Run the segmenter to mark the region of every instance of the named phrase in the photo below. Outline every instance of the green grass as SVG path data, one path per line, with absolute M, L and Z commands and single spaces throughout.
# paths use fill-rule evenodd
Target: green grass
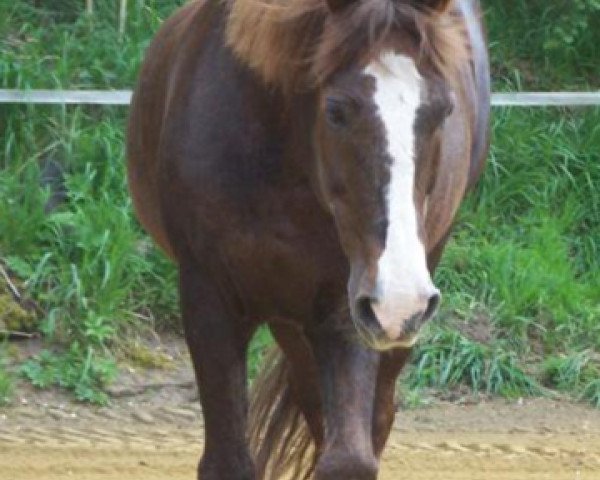
M 506 90 L 582 90 L 591 87 L 597 89 L 599 68 L 597 58 L 598 33 L 600 29 L 600 0 L 481 0 L 486 14 L 493 73 L 494 88 Z
M 118 7 L 113 0 L 95 0 L 95 14 L 88 16 L 82 12 L 75 14 L 84 2 L 72 0 L 41 0 L 42 8 L 33 8 L 30 1 L 19 0 L 14 2 L 3 2 L 0 6 L 0 30 L 3 34 L 0 41 L 0 88 L 97 88 L 102 89 L 129 88 L 134 84 L 143 53 L 162 20 L 178 5 L 184 4 L 184 0 L 145 0 L 141 2 L 129 2 L 130 10 L 125 35 L 120 39 L 117 31 Z
M 503 110 L 494 113 L 494 142 L 485 176 L 473 195 L 465 202 L 459 216 L 453 240 L 449 244 L 437 275 L 438 284 L 445 293 L 441 318 L 467 322 L 476 317 L 486 317 L 494 339 L 501 340 L 504 352 L 517 352 L 520 365 L 538 363 L 547 356 L 560 355 L 576 356 L 587 351 L 600 351 L 600 198 L 597 187 L 600 183 L 600 110 Z M 568 370 L 571 380 L 570 391 L 586 391 L 580 396 L 598 405 L 598 378 L 578 377 Z M 415 357 L 418 362 L 430 347 L 444 352 L 444 342 L 434 335 L 433 347 L 428 344 L 418 347 Z M 446 359 L 458 376 L 461 362 L 453 361 L 461 355 L 454 352 L 454 360 Z M 591 371 L 600 372 L 598 357 L 589 357 Z M 432 326 L 434 333 L 453 323 L 441 321 L 441 327 Z M 549 382 L 548 387 L 561 389 L 563 383 Z M 440 373 L 436 381 L 439 385 L 446 384 Z M 536 371 L 527 373 L 534 381 Z M 506 381 L 512 383 L 507 372 Z M 526 390 L 513 384 L 517 390 Z
M 600 364 L 598 355 L 589 349 L 575 354 L 563 354 L 556 356 L 549 356 L 543 361 L 542 368 L 542 379 L 544 383 L 550 387 L 567 393 L 588 401 L 594 405 L 600 408 Z
M 505 110 L 495 113 L 494 144 L 486 174 L 474 195 L 465 202 L 457 225 L 455 238 L 448 249 L 439 273 L 439 280 L 446 291 L 470 292 L 470 298 L 461 298 L 451 292 L 448 303 L 464 308 L 466 302 L 474 300 L 493 307 L 494 319 L 500 327 L 513 335 L 525 337 L 530 327 L 543 329 L 545 338 L 550 344 L 585 341 L 600 349 L 600 197 L 596 189 L 600 179 L 600 109 L 555 112 L 549 111 Z
M 126 108 L 16 106 L 0 106 L 0 168 L 4 171 L 0 181 L 0 197 L 6 200 L 0 206 L 0 256 L 10 270 L 24 281 L 30 294 L 41 304 L 45 313 L 40 323 L 49 348 L 22 368 L 21 372 L 37 386 L 57 385 L 73 390 L 79 399 L 100 402 L 107 400 L 100 389 L 109 380 L 115 342 L 129 329 L 153 329 L 176 315 L 175 271 L 172 265 L 153 247 L 134 220 L 125 181 L 123 137 Z M 164 17 L 180 2 L 160 1 L 133 2 L 125 36 L 120 39 L 116 31 L 118 9 L 112 0 L 95 1 L 96 13 L 90 17 L 81 11 L 82 1 L 40 1 L 41 8 L 32 8 L 31 2 L 21 1 L 0 4 L 0 88 L 126 88 L 132 86 L 146 45 Z M 42 186 L 44 165 L 60 165 L 64 173 L 67 201 L 49 214 L 44 211 L 51 192 Z
M 124 112 L 110 109 L 96 109 L 48 107 L 2 107 L 7 119 L 2 160 L 3 174 L 0 178 L 0 196 L 5 200 L 0 206 L 0 250 L 4 263 L 24 281 L 30 294 L 41 303 L 46 313 L 40 325 L 47 340 L 67 346 L 77 342 L 78 348 L 64 355 L 64 360 L 72 360 L 79 354 L 82 361 L 89 358 L 95 363 L 110 355 L 110 345 L 127 328 L 156 328 L 157 318 L 172 318 L 176 309 L 175 272 L 173 267 L 148 241 L 133 218 L 125 181 L 123 150 Z M 43 211 L 50 192 L 40 186 L 41 164 L 50 160 L 63 166 L 67 201 L 49 214 Z M 71 380 L 57 378 L 56 384 L 76 387 Z
M 11 395 L 13 390 L 14 382 L 12 374 L 8 371 L 6 357 L 5 359 L 4 345 L 0 344 L 0 407 L 10 402 Z
M 0 406 L 7 404 L 9 402 L 13 387 L 13 380 L 11 375 L 0 367 Z
M 570 392 L 575 397 L 600 405 L 600 359 L 588 352 L 600 351 L 600 193 L 600 109 L 516 109 L 494 109 L 492 147 L 485 176 L 462 207 L 453 238 L 449 244 L 436 278 L 445 296 L 439 321 L 429 329 L 429 340 L 416 349 L 414 360 L 418 368 L 411 371 L 408 382 L 415 387 L 425 385 L 449 388 L 455 379 L 474 388 L 500 393 L 512 392 L 531 393 L 540 391 L 537 385 Z M 597 90 L 600 68 L 597 58 L 597 45 L 600 38 L 600 1 L 589 0 L 545 2 L 541 0 L 505 2 L 501 0 L 484 0 L 490 43 L 494 90 Z M 474 383 L 482 363 L 488 369 L 495 355 L 504 362 L 503 387 L 498 390 L 486 383 Z M 482 343 L 465 337 L 451 329 L 459 323 L 469 324 L 482 317 L 488 322 L 491 340 Z M 548 375 L 546 360 L 585 358 L 585 376 L 567 367 L 560 376 Z M 480 362 L 468 363 L 470 358 L 478 358 Z
M 496 342 L 491 347 L 468 339 L 456 331 L 441 329 L 424 340 L 414 356 L 414 366 L 408 378 L 409 385 L 413 388 L 433 387 L 443 389 L 466 385 L 476 392 L 482 391 L 491 394 L 501 394 L 507 396 L 513 396 L 521 394 L 540 394 L 541 389 L 536 381 L 519 364 L 519 360 L 515 352 L 503 342 Z
M 494 109 L 492 148 L 484 178 L 460 211 L 455 233 L 436 276 L 444 295 L 443 310 L 416 351 L 406 385 L 414 392 L 431 387 L 442 389 L 465 385 L 474 390 L 513 396 L 555 389 L 600 406 L 599 360 L 600 342 L 600 142 L 600 109 L 506 109 Z M 133 217 L 124 173 L 124 129 L 127 109 L 111 107 L 0 106 L 0 258 L 46 312 L 40 320 L 48 349 L 21 367 L 21 373 L 37 386 L 58 385 L 71 390 L 82 400 L 105 402 L 102 390 L 114 373 L 114 346 L 131 331 L 177 324 L 176 271 L 147 238 Z M 117 35 L 117 9 L 113 0 L 96 0 L 96 12 L 88 17 L 77 0 L 41 1 L 41 8 L 33 8 L 30 1 L 0 2 L 0 88 L 128 88 L 133 85 L 144 50 L 163 18 L 182 2 L 178 0 L 131 2 L 125 37 Z M 598 88 L 597 44 L 600 40 L 600 0 L 557 1 L 485 0 L 496 90 L 550 90 Z M 49 213 L 44 208 L 52 192 L 42 185 L 50 164 L 63 170 L 66 201 Z M 250 349 L 250 373 L 255 373 L 270 336 L 262 329 Z M 476 321 L 485 323 L 489 338 L 481 339 L 469 333 Z M 10 377 L 0 368 L 0 397 L 11 388 Z

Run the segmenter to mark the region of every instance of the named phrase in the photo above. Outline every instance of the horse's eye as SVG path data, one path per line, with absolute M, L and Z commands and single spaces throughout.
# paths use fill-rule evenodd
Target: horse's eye
M 328 122 L 333 128 L 343 128 L 349 125 L 350 120 L 351 108 L 348 102 L 342 99 L 335 97 L 329 97 L 326 99 L 325 110 L 325 115 Z

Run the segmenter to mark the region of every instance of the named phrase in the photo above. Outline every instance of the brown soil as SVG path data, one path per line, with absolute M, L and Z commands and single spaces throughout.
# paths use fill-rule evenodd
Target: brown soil
M 444 405 L 400 413 L 382 463 L 380 479 L 449 480 L 520 480 L 527 479 L 600 480 L 600 413 L 583 406 L 543 400 L 520 403 L 497 401 L 468 406 Z M 81 480 L 194 479 L 202 442 L 202 423 L 199 407 L 184 399 L 178 404 L 157 406 L 134 399 L 121 402 L 109 409 L 60 404 L 23 405 L 6 409 L 0 414 L 0 478 L 8 480 L 55 480 L 69 478 Z
M 19 387 L 13 406 L 0 409 L 0 480 L 61 480 L 69 478 L 80 480 L 193 480 L 202 445 L 202 418 L 189 366 L 179 347 L 173 349 L 167 345 L 166 350 L 175 360 L 170 370 L 147 370 L 135 365 L 125 365 L 119 383 L 112 387 L 113 399 L 111 408 L 96 408 L 73 403 L 68 396 L 56 392 L 36 391 L 24 384 Z M 399 412 L 382 464 L 379 480 L 527 480 L 531 479 L 574 480 L 600 480 L 600 411 L 578 404 L 542 399 L 513 401 L 497 400 L 458 405 L 439 401 L 430 407 Z

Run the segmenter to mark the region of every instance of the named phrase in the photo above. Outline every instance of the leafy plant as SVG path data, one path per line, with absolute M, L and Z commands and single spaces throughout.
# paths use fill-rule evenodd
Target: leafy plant
M 573 52 L 580 40 L 590 27 L 591 20 L 596 15 L 600 15 L 600 0 L 572 0 L 568 2 L 557 2 L 557 4 L 552 6 L 554 11 L 552 13 L 559 18 L 564 18 L 564 21 L 555 25 L 552 30 L 553 36 L 545 40 L 544 48 L 550 53 L 569 51 Z
M 92 347 L 83 348 L 77 342 L 72 342 L 68 351 L 59 353 L 44 349 L 40 354 L 24 363 L 21 368 L 21 373 L 37 387 L 44 388 L 51 386 L 57 386 L 72 390 L 78 400 L 101 404 L 105 404 L 109 401 L 107 395 L 103 392 L 103 388 L 116 374 L 115 364 L 102 355 L 98 355 Z
M 506 90 L 585 90 L 596 86 L 599 70 L 596 50 L 600 20 L 599 0 L 513 0 L 509 2 L 502 0 L 482 0 L 486 13 L 486 19 L 489 32 L 494 81 L 496 88 Z

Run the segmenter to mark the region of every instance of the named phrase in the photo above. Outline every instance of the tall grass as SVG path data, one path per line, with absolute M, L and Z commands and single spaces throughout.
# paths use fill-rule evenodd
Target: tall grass
M 78 108 L 42 107 L 3 107 L 7 120 L 4 131 L 3 174 L 0 179 L 0 251 L 4 262 L 11 271 L 25 281 L 30 294 L 41 303 L 45 312 L 40 328 L 49 341 L 70 347 L 64 358 L 72 363 L 79 357 L 82 370 L 86 360 L 94 365 L 110 354 L 110 346 L 118 334 L 130 326 L 156 328 L 156 317 L 172 317 L 176 308 L 174 269 L 149 243 L 133 218 L 125 181 L 123 150 L 124 112 Z M 42 168 L 50 162 L 61 165 L 66 197 L 64 203 L 48 213 L 45 209 L 51 191 L 41 186 Z M 82 391 L 84 383 L 91 388 L 96 384 L 95 374 L 78 376 L 57 368 L 55 383 Z M 24 371 L 33 381 L 35 369 L 29 368 Z M 39 365 L 51 365 L 47 357 Z M 80 398 L 93 397 L 92 393 L 84 393 Z M 61 370 L 65 372 L 65 378 L 60 377 Z
M 439 273 L 439 280 L 450 294 L 450 303 L 462 310 L 470 300 L 487 306 L 497 326 L 510 335 L 525 339 L 532 329 L 543 335 L 544 343 L 550 348 L 581 342 L 600 349 L 600 198 L 597 187 L 600 183 L 600 111 L 596 109 L 554 112 L 539 110 L 534 111 L 505 109 L 495 114 L 494 141 L 486 174 L 474 195 L 469 198 L 461 211 L 455 237 L 447 252 Z M 469 292 L 469 298 L 463 297 L 465 291 Z
M 515 367 L 532 381 L 541 380 L 545 386 L 566 390 L 599 406 L 599 358 L 587 352 L 600 351 L 600 115 L 599 108 L 523 109 L 504 108 L 494 110 L 492 147 L 483 179 L 461 209 L 453 240 L 449 244 L 436 278 L 446 295 L 440 325 L 434 325 L 429 335 L 430 341 L 417 348 L 414 357 L 417 365 L 428 365 L 429 370 L 413 369 L 409 380 L 413 385 L 428 384 L 449 388 L 453 377 L 473 386 L 473 381 L 460 374 L 466 363 L 457 360 L 473 353 L 505 352 Z M 599 88 L 600 64 L 597 60 L 597 45 L 600 38 L 600 1 L 589 0 L 545 2 L 540 0 L 506 2 L 499 0 L 484 0 L 491 47 L 493 82 L 496 90 L 586 90 Z M 544 374 L 543 358 L 586 358 L 586 375 L 577 375 L 575 369 L 566 369 L 562 377 Z M 481 323 L 483 317 L 490 334 L 483 344 L 454 332 L 448 337 L 447 328 Z M 507 370 L 505 377 L 507 391 L 532 392 L 531 388 Z M 448 338 L 454 347 L 448 352 Z M 443 363 L 436 371 L 435 361 Z
M 13 2 L 1 2 L 0 31 L 2 35 L 0 42 L 0 88 L 130 88 L 134 83 L 144 51 L 162 20 L 179 5 L 183 4 L 184 0 L 145 0 L 141 2 L 131 2 L 127 28 L 122 39 L 118 33 L 118 4 L 113 0 L 96 0 L 94 15 L 85 15 L 80 8 L 83 2 L 47 0 L 38 2 L 42 7 L 32 7 L 33 1 L 20 0 Z
M 577 90 L 591 88 L 598 88 L 598 74 L 597 47 L 600 28 L 600 0 L 481 0 L 486 12 L 486 21 L 489 32 L 490 49 L 492 60 L 494 86 L 499 89 L 524 90 Z
M 9 402 L 10 398 L 13 388 L 13 379 L 8 370 L 6 365 L 7 361 L 5 354 L 0 347 L 0 406 L 4 405 Z
M 409 385 L 448 388 L 461 384 L 493 393 L 513 394 L 539 392 L 543 386 L 571 391 L 593 403 L 600 404 L 597 355 L 600 340 L 600 109 L 523 109 L 494 110 L 494 140 L 485 177 L 461 210 L 455 231 L 436 277 L 445 295 L 441 316 L 415 353 Z M 133 217 L 124 174 L 124 127 L 127 109 L 103 107 L 0 106 L 0 260 L 20 279 L 45 311 L 40 327 L 48 342 L 47 351 L 23 365 L 22 371 L 37 386 L 56 384 L 72 389 L 81 400 L 106 401 L 100 390 L 114 373 L 113 346 L 140 328 L 154 328 L 160 320 L 167 323 L 177 316 L 175 269 L 152 245 Z M 182 0 L 131 1 L 125 35 L 119 39 L 116 1 L 96 0 L 93 15 L 84 14 L 81 1 L 30 1 L 0 2 L 0 88 L 127 88 L 133 85 L 143 52 L 160 23 Z M 496 89 L 597 89 L 600 72 L 596 50 L 600 34 L 597 0 L 557 1 L 485 0 Z M 250 350 L 253 373 L 269 336 L 263 330 Z M 484 340 L 470 334 L 475 322 L 483 322 L 488 332 Z M 586 364 L 577 370 L 570 360 L 584 358 Z

